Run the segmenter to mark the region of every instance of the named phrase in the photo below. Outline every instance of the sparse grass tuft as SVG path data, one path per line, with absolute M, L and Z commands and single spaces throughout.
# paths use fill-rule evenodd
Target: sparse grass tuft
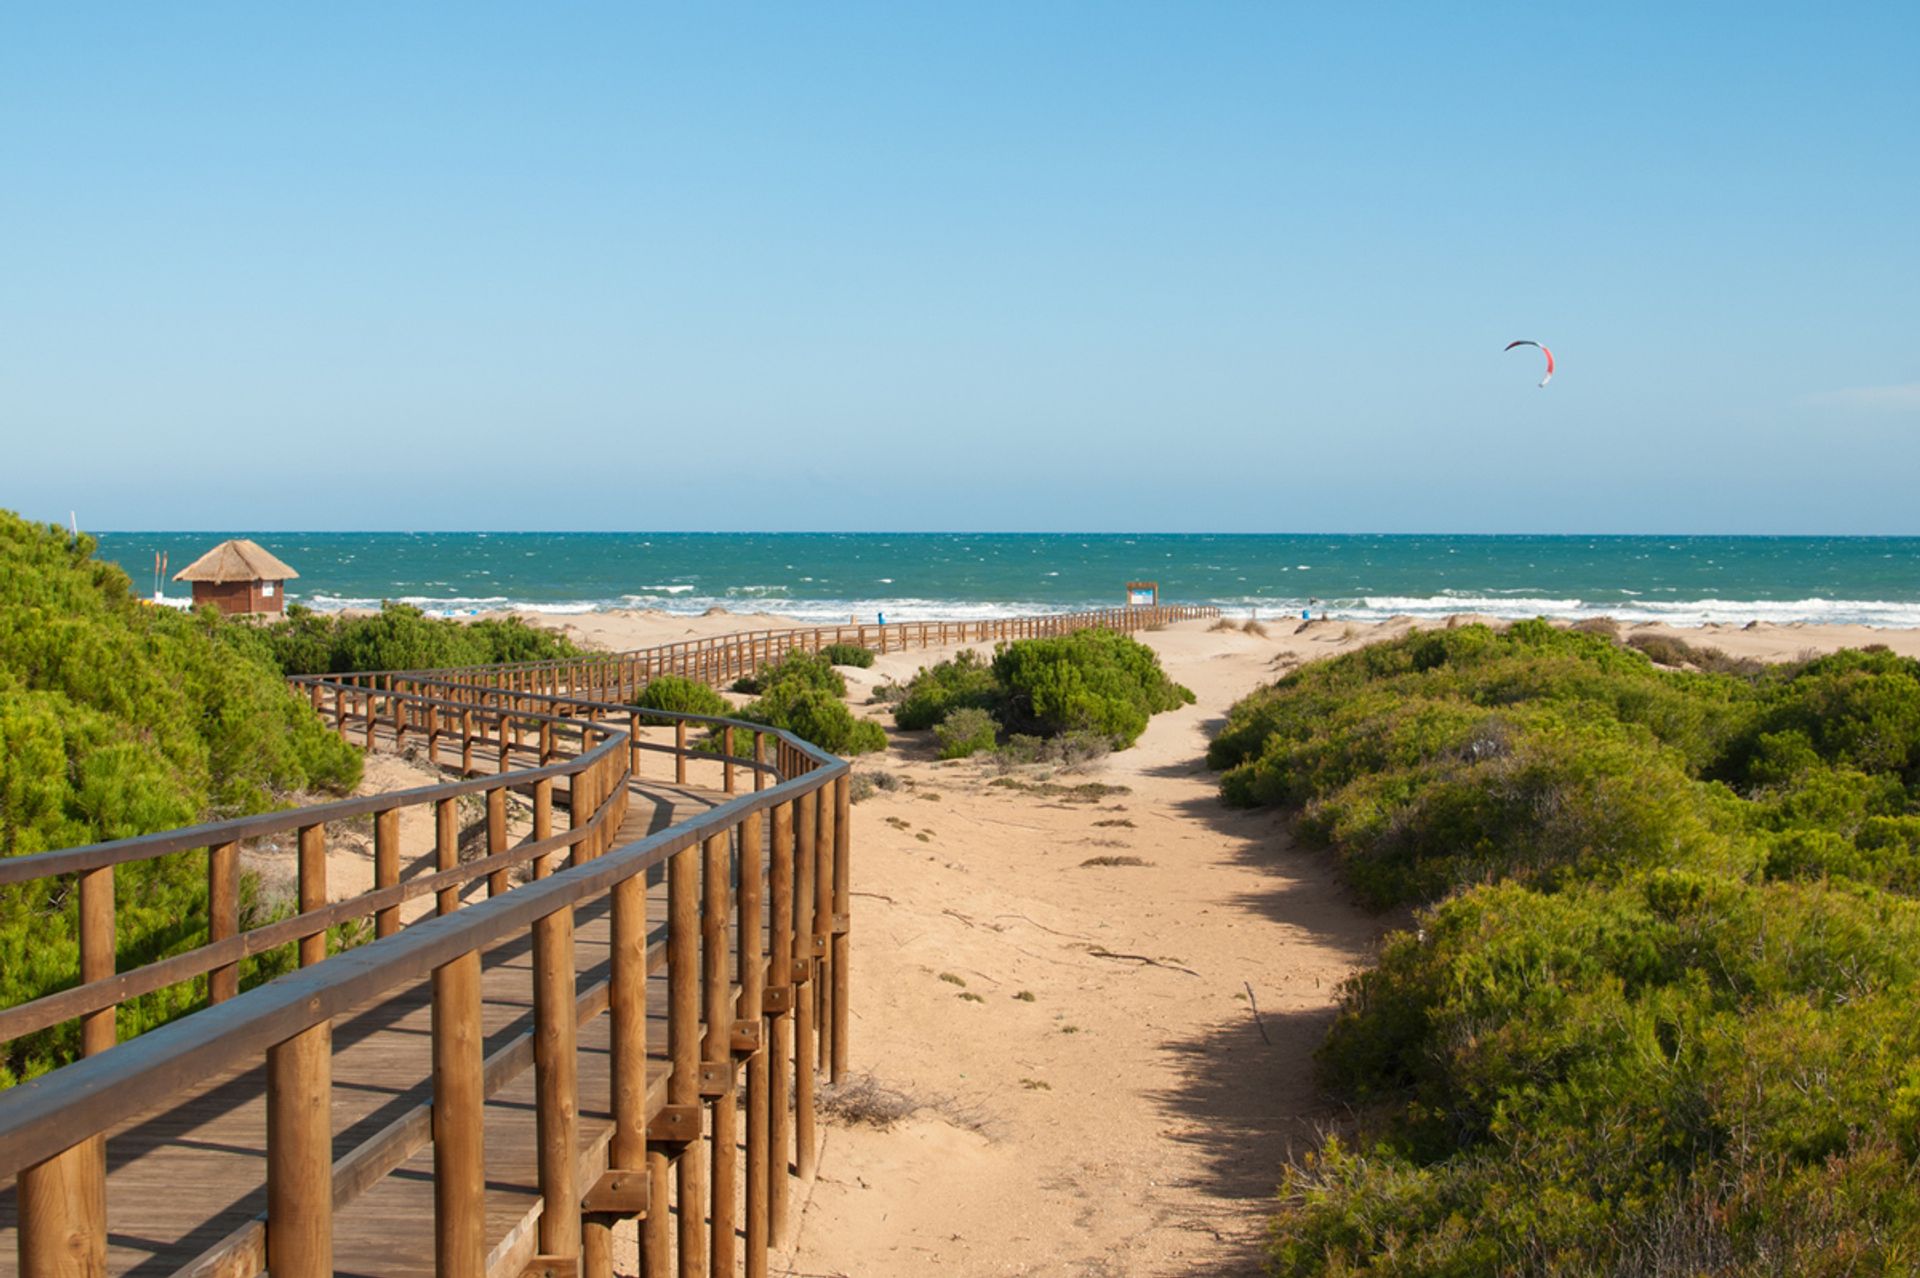
M 854 1074 L 844 1081 L 822 1087 L 818 1095 L 818 1107 L 827 1120 L 849 1126 L 867 1126 L 882 1130 L 890 1129 L 923 1107 L 924 1103 L 911 1095 L 882 1085 L 870 1073 Z
M 1043 798 L 1058 798 L 1066 802 L 1097 803 L 1108 796 L 1131 793 L 1128 786 L 1094 782 L 1070 786 L 1051 782 L 1028 782 L 1014 777 L 1001 777 L 989 782 L 990 786 L 1009 789 Z
M 1081 867 L 1134 867 L 1145 866 L 1150 863 L 1136 855 L 1100 855 L 1081 862 Z

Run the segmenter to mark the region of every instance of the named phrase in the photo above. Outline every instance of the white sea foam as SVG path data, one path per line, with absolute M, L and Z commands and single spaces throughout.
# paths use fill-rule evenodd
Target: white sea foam
M 1310 605 L 1312 612 L 1355 621 L 1379 621 L 1398 616 L 1432 619 L 1458 614 L 1480 614 L 1509 620 L 1541 616 L 1562 620 L 1605 615 L 1623 623 L 1656 622 L 1685 627 L 1713 624 L 1741 625 L 1751 621 L 1778 624 L 1852 624 L 1882 627 L 1920 627 L 1920 601 L 1832 600 L 1818 597 L 1793 600 L 1735 600 L 1714 598 L 1691 600 L 1653 601 L 1643 597 L 1601 600 L 1502 593 L 1443 592 L 1428 596 L 1372 596 L 1324 599 Z M 1225 608 L 1297 614 L 1309 605 L 1305 599 L 1268 596 L 1246 596 L 1218 602 Z
M 1404 615 L 1427 620 L 1458 614 L 1482 614 L 1507 620 L 1542 616 L 1565 620 L 1604 615 L 1627 624 L 1652 621 L 1679 626 L 1747 623 L 1855 624 L 1882 627 L 1920 627 L 1920 601 L 1838 600 L 1816 597 L 1794 600 L 1654 600 L 1639 596 L 1596 600 L 1497 591 L 1441 592 L 1429 596 L 1373 595 L 1308 600 L 1307 595 L 1249 594 L 1210 600 L 1230 612 L 1297 616 L 1310 605 L 1312 613 L 1365 623 Z M 1106 608 L 1116 602 L 1106 597 L 1065 602 L 939 600 L 920 597 L 793 598 L 781 587 L 733 587 L 721 594 L 695 594 L 692 587 L 628 594 L 612 599 L 533 602 L 501 596 L 405 596 L 400 599 L 438 617 L 507 610 L 550 615 L 573 615 L 640 608 L 694 617 L 712 608 L 777 615 L 798 624 L 846 622 L 850 616 L 869 623 L 882 614 L 890 621 L 981 620 Z M 380 608 L 382 600 L 322 594 L 293 600 L 322 611 Z

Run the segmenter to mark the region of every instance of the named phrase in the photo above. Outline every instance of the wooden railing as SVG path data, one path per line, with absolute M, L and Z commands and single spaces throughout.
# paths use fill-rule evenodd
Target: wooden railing
M 792 1176 L 810 1178 L 816 1157 L 815 1063 L 837 1081 L 847 1068 L 850 895 L 849 764 L 787 733 L 732 719 L 636 710 L 623 702 L 648 679 L 670 671 L 722 683 L 798 649 L 851 641 L 885 650 L 1056 634 L 1100 624 L 1132 629 L 1217 613 L 1213 609 L 1140 608 L 1067 616 L 766 631 L 618 654 L 472 670 L 379 672 L 294 679 L 291 684 L 342 736 L 371 748 L 416 749 L 459 778 L 443 784 L 0 861 L 0 888 L 59 875 L 79 885 L 80 984 L 0 1012 L 0 1042 L 78 1020 L 84 1058 L 0 1094 L 0 1181 L 16 1182 L 19 1272 L 29 1278 L 106 1272 L 108 1133 L 213 1079 L 265 1062 L 265 1208 L 179 1272 L 200 1275 L 332 1273 L 333 1218 L 431 1142 L 436 1270 L 443 1275 L 610 1274 L 613 1223 L 638 1217 L 643 1273 L 765 1275 L 769 1246 L 789 1225 Z M 431 987 L 431 1076 L 391 1081 L 398 1091 L 430 1084 L 422 1101 L 337 1157 L 329 1118 L 335 1020 L 400 992 Z M 114 871 L 120 865 L 204 855 L 208 886 L 204 944 L 125 973 L 115 970 Z M 502 1238 L 486 1231 L 485 1104 L 531 1067 L 538 1123 L 538 1204 Z M 533 1013 L 527 1030 L 482 1055 L 481 953 L 517 940 L 531 944 Z M 238 908 L 242 845 L 292 834 L 297 842 L 298 894 L 288 916 L 245 928 Z M 621 823 L 654 754 L 670 756 L 672 786 L 710 781 L 715 807 L 643 837 L 621 837 Z M 607 1129 L 581 1153 L 577 1032 L 604 1013 L 611 1052 Z M 328 825 L 373 819 L 374 886 L 337 902 L 327 892 Z M 126 1001 L 205 977 L 204 1009 L 117 1044 L 116 1011 Z M 574 912 L 591 906 L 611 916 L 607 979 L 579 989 Z M 432 865 L 402 866 L 399 818 L 411 807 L 432 810 Z M 650 1078 L 646 1035 L 650 975 L 664 974 L 665 1078 Z M 300 970 L 240 993 L 241 963 L 291 943 Z M 476 796 L 484 808 L 484 854 L 462 862 L 458 802 Z M 370 919 L 375 940 L 328 956 L 328 929 Z M 531 831 L 510 841 L 508 795 L 531 804 Z M 664 887 L 664 925 L 648 930 L 649 874 Z M 433 915 L 407 924 L 408 904 L 432 896 Z
M 591 653 L 572 658 L 455 668 L 432 672 L 440 677 L 520 691 L 554 694 L 576 692 L 617 701 L 662 674 L 674 674 L 721 686 L 775 662 L 792 649 L 817 652 L 833 644 L 854 644 L 880 653 L 1053 636 L 1091 628 L 1105 628 L 1125 632 L 1154 628 L 1180 621 L 1220 616 L 1218 607 L 1162 605 L 982 620 L 901 622 L 760 630 L 687 640 L 619 653 Z M 339 677 L 360 687 L 383 687 L 406 671 L 369 671 Z
M 80 880 L 83 984 L 0 1013 L 0 1034 L 8 1038 L 80 1017 L 85 1058 L 0 1094 L 0 1178 L 17 1178 L 20 1273 L 33 1276 L 106 1272 L 106 1133 L 200 1082 L 264 1059 L 267 1079 L 266 1211 L 181 1271 L 196 1274 L 331 1274 L 332 1217 L 431 1141 L 434 1148 L 434 1251 L 442 1274 L 611 1273 L 611 1224 L 638 1216 L 649 1273 L 732 1272 L 742 1222 L 748 1273 L 764 1273 L 768 1245 L 792 1209 L 787 1168 L 810 1177 L 816 1152 L 813 1061 L 837 1074 L 847 1066 L 848 765 L 792 736 L 749 723 L 672 715 L 674 741 L 654 742 L 628 706 L 481 689 L 421 676 L 413 690 L 357 699 L 346 683 L 300 680 L 342 734 L 362 741 L 397 720 L 432 757 L 460 731 L 460 771 L 476 772 L 476 751 L 509 770 L 435 786 L 0 862 L 0 886 L 56 873 Z M 331 1027 L 337 1018 L 422 981 L 432 984 L 432 1098 L 335 1159 L 329 1118 Z M 113 974 L 112 877 L 116 865 L 206 852 L 210 903 L 206 944 L 132 972 Z M 531 1065 L 540 1122 L 539 1199 L 524 1228 L 495 1241 L 484 1233 L 484 1104 Z M 671 755 L 676 778 L 693 766 L 723 773 L 719 806 L 658 833 L 615 847 L 638 757 L 651 750 Z M 293 916 L 242 932 L 231 906 L 241 842 L 298 832 L 299 900 Z M 483 1060 L 479 1028 L 481 951 L 530 936 L 533 955 L 533 1027 Z M 607 1013 L 614 1060 L 606 1136 L 576 1158 L 581 1097 L 574 1060 L 577 1025 Z M 373 816 L 377 881 L 371 892 L 329 903 L 324 880 L 327 824 Z M 115 1046 L 113 1016 L 120 1001 L 203 975 L 211 978 L 207 1008 Z M 573 911 L 599 900 L 611 913 L 612 957 L 607 981 L 576 989 Z M 431 804 L 436 827 L 434 868 L 401 880 L 394 832 L 403 809 Z M 668 1065 L 664 1086 L 648 1086 L 646 1037 L 649 974 L 665 970 Z M 246 956 L 295 941 L 302 970 L 235 996 L 237 966 Z M 460 863 L 454 804 L 468 794 L 486 798 L 487 855 Z M 710 756 L 687 744 L 686 724 L 752 737 L 747 757 Z M 532 797 L 534 831 L 508 848 L 501 809 L 509 789 Z M 327 927 L 371 917 L 379 941 L 327 957 Z M 647 935 L 647 873 L 665 878 L 665 935 Z M 738 1075 L 746 1071 L 745 1219 L 740 1222 Z M 402 929 L 401 906 L 431 893 L 436 915 Z M 753 791 L 726 798 L 738 771 L 753 775 Z M 534 881 L 508 891 L 510 871 L 530 865 Z M 568 829 L 551 830 L 555 804 L 568 813 Z M 667 1212 L 669 1174 L 677 1176 L 676 1211 Z M 460 899 L 484 880 L 484 898 Z

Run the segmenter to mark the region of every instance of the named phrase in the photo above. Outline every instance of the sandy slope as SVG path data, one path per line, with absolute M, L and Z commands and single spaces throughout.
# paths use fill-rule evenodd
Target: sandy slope
M 856 1067 L 923 1104 L 911 1119 L 887 1131 L 833 1122 L 795 1246 L 791 1272 L 815 1274 L 1139 1274 L 1250 1270 L 1284 1150 L 1309 1138 L 1319 1111 L 1307 1059 L 1324 1031 L 1337 981 L 1367 960 L 1382 923 L 1351 907 L 1319 858 L 1290 849 L 1274 816 L 1225 811 L 1201 762 L 1210 723 L 1271 672 L 1279 643 L 1187 625 L 1144 636 L 1199 697 L 1196 707 L 1156 717 L 1140 744 L 1087 774 L 1054 779 L 1127 787 L 1091 802 L 994 786 L 995 773 L 973 762 L 935 763 L 912 744 L 880 766 L 913 783 L 855 807 L 855 959 L 851 1041 Z M 877 671 L 909 672 L 925 658 L 918 653 L 889 658 Z M 1146 866 L 1085 866 L 1099 856 L 1144 858 Z

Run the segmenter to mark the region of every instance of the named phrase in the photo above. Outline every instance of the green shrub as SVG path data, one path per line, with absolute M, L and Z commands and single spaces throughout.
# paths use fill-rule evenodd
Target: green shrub
M 1359 1148 L 1335 1147 L 1289 1181 L 1273 1247 L 1276 1273 L 1636 1272 L 1678 1222 L 1706 1231 L 1719 1260 L 1684 1272 L 1761 1273 L 1772 1256 L 1803 1256 L 1809 1272 L 1837 1272 L 1812 1244 L 1839 1244 L 1872 1272 L 1920 1239 L 1920 1200 L 1900 1189 L 1915 1173 L 1912 1117 L 1920 1115 L 1920 1018 L 1911 1009 L 1920 960 L 1920 904 L 1838 884 L 1753 884 L 1714 874 L 1657 871 L 1628 884 L 1545 895 L 1511 884 L 1482 888 L 1440 906 L 1387 945 L 1378 967 L 1355 979 L 1318 1059 L 1327 1085 L 1384 1118 Z M 1408 1271 L 1390 1260 L 1404 1246 L 1425 1259 Z
M 492 618 L 470 621 L 427 617 L 418 607 L 388 602 L 379 613 L 360 616 L 318 613 L 298 605 L 290 607 L 284 619 L 269 623 L 254 623 L 238 630 L 241 637 L 250 633 L 263 642 L 265 651 L 284 673 L 291 675 L 394 669 L 426 669 L 554 659 L 581 655 L 581 650 L 559 633 L 527 624 L 520 617 Z
M 990 664 L 971 649 L 915 674 L 894 712 L 897 725 L 909 730 L 933 727 L 958 710 L 984 710 L 1008 733 L 1051 737 L 1069 733 L 1097 733 L 1118 749 L 1135 742 L 1152 714 L 1193 703 L 1193 693 L 1168 679 L 1151 649 L 1128 636 L 1104 629 L 1087 629 L 1062 636 L 1018 641 L 1001 647 Z
M 905 694 L 894 707 L 896 725 L 905 730 L 930 729 L 956 709 L 975 708 L 992 711 L 1001 698 L 991 666 L 975 650 L 965 649 L 952 658 L 922 669 L 905 685 Z
M 884 750 L 888 743 L 885 731 L 878 723 L 857 718 L 837 696 L 797 678 L 773 686 L 759 699 L 730 714 L 734 717 L 788 731 L 830 753 L 847 756 Z M 736 733 L 735 752 L 749 754 L 752 745 L 743 739 L 745 734 Z M 715 733 L 706 746 L 716 750 L 723 748 L 720 733 Z
M 708 716 L 727 716 L 733 713 L 729 702 L 710 686 L 690 678 L 671 674 L 663 674 L 651 679 L 631 702 L 636 708 Z M 654 724 L 671 724 L 677 720 L 661 715 L 643 717 L 643 722 Z
M 1091 731 L 1107 736 L 1118 749 L 1135 742 L 1151 715 L 1194 702 L 1194 693 L 1166 678 L 1152 649 L 1126 635 L 1106 629 L 1085 629 L 1062 636 L 1020 641 L 1001 648 L 991 668 L 1006 697 L 1000 720 L 1009 730 L 1054 735 L 1069 731 Z
M 963 708 L 952 712 L 935 727 L 934 732 L 939 744 L 939 758 L 952 759 L 967 757 L 981 751 L 994 750 L 997 736 L 997 726 L 993 718 L 984 711 L 976 708 Z
M 360 755 L 334 735 L 288 687 L 265 652 L 257 628 L 207 612 L 188 614 L 150 607 L 134 597 L 126 574 L 92 558 L 94 540 L 0 512 L 0 855 L 22 855 L 266 810 L 296 790 L 349 791 L 360 778 Z M 70 985 L 77 979 L 76 894 L 64 879 L 0 889 L 0 1005 L 14 1005 Z M 114 874 L 121 971 L 197 946 L 204 938 L 205 856 L 184 855 L 124 866 Z M 77 1032 L 68 1026 L 0 1047 L 0 1085 L 43 1071 L 72 1056 Z M 204 983 L 186 983 L 124 1004 L 118 1022 L 123 1037 L 162 1022 L 204 998 Z M 250 961 L 242 976 L 254 981 L 266 967 Z
M 825 646 L 821 653 L 832 665 L 865 668 L 872 667 L 876 659 L 875 651 L 856 644 L 846 643 L 836 643 Z
M 1328 848 L 1347 881 L 1372 905 L 1426 904 L 1413 930 L 1390 938 L 1376 967 L 1351 979 L 1319 1058 L 1323 1084 L 1365 1117 L 1352 1142 L 1332 1142 L 1287 1173 L 1269 1255 L 1273 1272 L 1288 1275 L 1904 1273 L 1920 1241 L 1920 1012 L 1920 859 L 1920 665 L 1881 650 L 1767 669 L 1665 639 L 1616 644 L 1601 626 L 1574 633 L 1536 622 L 1415 634 L 1305 667 L 1236 704 L 1208 751 L 1229 802 L 1288 808 L 1303 841 Z
M 833 663 L 824 655 L 811 654 L 799 649 L 790 649 L 776 662 L 769 664 L 753 674 L 736 680 L 731 690 L 752 695 L 763 693 L 780 684 L 794 682 L 826 692 L 835 697 L 845 696 L 847 689 L 845 679 L 833 667 Z

